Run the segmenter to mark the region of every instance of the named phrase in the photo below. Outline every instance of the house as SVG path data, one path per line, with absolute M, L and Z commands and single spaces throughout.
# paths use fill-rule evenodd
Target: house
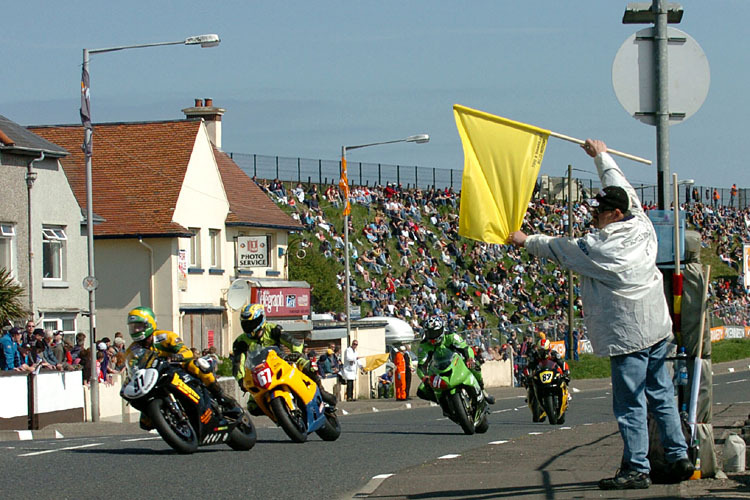
M 96 278 L 99 283 L 96 296 L 98 338 L 124 330 L 127 311 L 142 304 L 154 309 L 160 329 L 178 331 L 187 345 L 201 349 L 214 345 L 221 354 L 228 354 L 233 339 L 240 331 L 237 313 L 226 308 L 226 293 L 234 279 L 240 276 L 276 279 L 287 279 L 286 251 L 289 232 L 302 229 L 300 224 L 277 207 L 268 197 L 221 149 L 221 117 L 225 110 L 213 106 L 211 99 L 197 99 L 194 106 L 184 109 L 186 119 L 148 122 L 95 124 L 93 139 L 93 210 L 104 220 L 94 228 Z M 80 148 L 83 132 L 81 125 L 29 127 L 33 132 L 73 152 L 61 161 L 79 203 L 85 207 L 85 158 Z M 262 244 L 262 252 L 250 264 L 238 262 L 238 240 Z
M 11 274 L 27 291 L 27 296 L 22 299 L 39 327 L 64 331 L 67 340 L 72 340 L 75 333 L 83 329 L 87 322 L 82 320 L 82 312 L 88 310 L 88 295 L 81 284 L 87 273 L 87 248 L 84 218 L 61 164 L 69 155 L 66 149 L 37 135 L 7 118 L 0 116 L 0 266 L 10 270 Z

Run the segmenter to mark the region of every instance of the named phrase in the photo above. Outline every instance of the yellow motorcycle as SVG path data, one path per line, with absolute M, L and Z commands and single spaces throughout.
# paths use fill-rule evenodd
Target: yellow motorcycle
M 335 441 L 340 435 L 341 429 L 334 409 L 323 401 L 317 384 L 300 370 L 294 362 L 290 363 L 279 348 L 273 347 L 258 347 L 246 354 L 244 377 L 242 381 L 244 388 L 250 393 L 258 407 L 294 441 L 300 443 L 304 442 L 309 434 L 316 432 L 324 441 Z
M 531 374 L 525 369 L 527 392 L 527 401 L 532 414 L 532 421 L 541 423 L 547 416 L 551 425 L 564 424 L 566 411 L 568 406 L 569 394 L 566 380 L 563 371 L 553 359 L 545 359 L 540 361 Z M 565 365 L 567 370 L 567 362 Z

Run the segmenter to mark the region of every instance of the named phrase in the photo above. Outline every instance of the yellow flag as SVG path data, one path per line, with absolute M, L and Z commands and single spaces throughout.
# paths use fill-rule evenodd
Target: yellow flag
M 454 115 L 463 147 L 465 160 L 462 181 L 459 223 L 459 234 L 465 237 L 490 243 L 505 243 L 509 233 L 520 229 L 535 185 L 546 147 L 549 131 L 454 104 Z
M 366 356 L 364 358 L 364 364 L 363 371 L 368 372 L 373 370 L 384 364 L 388 361 L 389 357 L 388 352 L 383 354 L 378 354 Z

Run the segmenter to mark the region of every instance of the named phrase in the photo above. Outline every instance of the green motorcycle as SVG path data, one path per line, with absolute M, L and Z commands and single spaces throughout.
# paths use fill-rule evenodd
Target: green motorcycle
M 445 416 L 460 426 L 465 434 L 484 433 L 488 430 L 488 405 L 476 378 L 469 369 L 461 355 L 445 347 L 439 347 L 434 353 L 428 369 L 425 384 L 432 388 Z

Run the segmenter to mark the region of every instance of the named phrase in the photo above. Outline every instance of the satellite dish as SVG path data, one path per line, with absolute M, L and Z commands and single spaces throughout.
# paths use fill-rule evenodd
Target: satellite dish
M 230 308 L 234 310 L 237 310 L 243 307 L 250 299 L 250 283 L 244 279 L 238 279 L 233 281 L 227 293 L 227 303 Z

